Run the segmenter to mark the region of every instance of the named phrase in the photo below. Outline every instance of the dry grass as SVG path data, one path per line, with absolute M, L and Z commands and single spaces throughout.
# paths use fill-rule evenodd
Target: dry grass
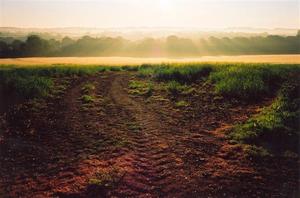
M 38 58 L 20 58 L 4 59 L 0 59 L 0 65 L 43 65 L 64 64 L 87 65 L 96 65 L 94 64 L 103 65 L 139 65 L 145 63 L 153 64 L 162 63 L 175 63 L 202 62 L 230 62 L 253 63 L 277 63 L 296 64 L 300 64 L 300 55 L 247 55 L 245 56 L 207 56 L 196 58 L 144 58 L 122 57 L 60 57 Z

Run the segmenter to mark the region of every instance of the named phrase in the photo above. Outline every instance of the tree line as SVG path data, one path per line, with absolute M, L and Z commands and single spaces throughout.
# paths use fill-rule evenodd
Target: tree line
M 94 38 L 89 36 L 84 36 L 77 40 L 67 37 L 61 40 L 49 39 L 44 39 L 36 35 L 30 35 L 23 41 L 20 40 L 6 41 L 2 38 L 0 42 L 0 58 L 29 57 L 41 57 L 64 56 L 125 56 L 156 57 L 160 56 L 181 57 L 187 57 L 209 55 L 235 55 L 268 54 L 300 54 L 300 32 L 295 36 L 280 36 L 272 35 L 264 37 L 262 36 L 249 37 L 221 38 L 211 37 L 207 39 L 192 40 L 175 36 L 170 36 L 165 39 L 159 39 L 147 38 L 137 41 L 132 41 L 124 39 L 120 37 L 113 38 L 107 37 Z

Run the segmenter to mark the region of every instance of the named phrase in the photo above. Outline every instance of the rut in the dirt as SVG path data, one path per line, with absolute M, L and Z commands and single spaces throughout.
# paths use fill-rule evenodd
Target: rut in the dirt
M 131 131 L 127 134 L 132 146 L 130 152 L 130 157 L 127 158 L 131 163 L 127 169 L 131 171 L 126 173 L 117 189 L 112 193 L 121 196 L 135 196 L 140 195 L 159 196 L 163 194 L 177 193 L 178 189 L 177 186 L 179 185 L 183 186 L 184 179 L 181 172 L 182 161 L 170 150 L 169 145 L 171 139 L 168 126 L 160 120 L 156 113 L 142 104 L 130 98 L 126 90 L 128 81 L 128 77 L 124 76 L 117 76 L 113 82 L 110 90 L 110 95 L 114 103 L 120 108 L 127 113 L 128 116 L 133 118 L 134 124 L 138 126 L 138 130 L 134 131 Z

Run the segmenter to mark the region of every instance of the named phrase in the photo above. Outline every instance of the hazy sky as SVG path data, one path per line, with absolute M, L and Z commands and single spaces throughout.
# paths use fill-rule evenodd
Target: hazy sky
M 299 13 L 300 7 L 300 0 L 0 0 L 0 26 L 31 27 L 133 27 L 185 27 L 208 28 L 241 27 L 257 27 L 272 28 L 276 27 L 291 28 L 298 28 L 300 19 Z

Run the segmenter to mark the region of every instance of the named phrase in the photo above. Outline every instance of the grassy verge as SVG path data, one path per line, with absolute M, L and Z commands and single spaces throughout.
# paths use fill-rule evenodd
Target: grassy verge
M 53 80 L 49 77 L 44 76 L 40 76 L 33 74 L 25 74 L 16 70 L 10 70 L 6 71 L 0 71 L 0 80 L 1 82 L 0 86 L 3 93 L 8 95 L 13 94 L 17 95 L 17 97 L 25 99 L 38 97 L 41 96 L 46 96 L 47 94 L 50 90 L 53 85 Z
M 235 65 L 223 67 L 218 67 L 215 72 L 211 72 L 210 79 L 215 85 L 216 92 L 225 96 L 237 98 L 249 101 L 250 100 L 254 101 L 273 94 L 274 95 L 283 82 L 286 81 L 291 73 L 296 73 L 300 71 L 300 66 L 272 65 L 252 65 Z
M 299 154 L 298 146 L 299 144 L 299 133 L 300 129 L 299 125 L 300 107 L 300 101 L 299 92 L 300 88 L 299 83 L 299 74 L 298 77 L 292 77 L 283 84 L 276 99 L 271 106 L 265 108 L 261 113 L 250 119 L 245 123 L 236 126 L 229 136 L 234 141 L 252 146 L 245 147 L 251 154 L 264 156 L 268 154 L 285 155 L 290 155 L 291 153 L 295 153 Z
M 53 79 L 56 78 L 70 76 L 80 76 L 92 74 L 97 72 L 106 71 L 111 71 L 113 67 L 96 66 L 84 67 L 57 66 L 49 67 L 41 67 L 43 66 L 35 67 L 21 68 L 17 68 L 13 67 L 2 67 L 0 70 L 0 88 L 3 94 L 15 94 L 18 98 L 28 99 L 38 97 L 42 97 L 47 95 L 53 86 Z
M 139 69 L 139 76 L 144 77 L 152 77 L 156 80 L 161 81 L 175 81 L 182 84 L 188 84 L 193 83 L 204 77 L 207 77 L 212 70 L 213 66 L 212 65 L 204 64 L 185 64 L 181 65 L 175 64 L 162 64 L 160 65 L 142 65 Z

